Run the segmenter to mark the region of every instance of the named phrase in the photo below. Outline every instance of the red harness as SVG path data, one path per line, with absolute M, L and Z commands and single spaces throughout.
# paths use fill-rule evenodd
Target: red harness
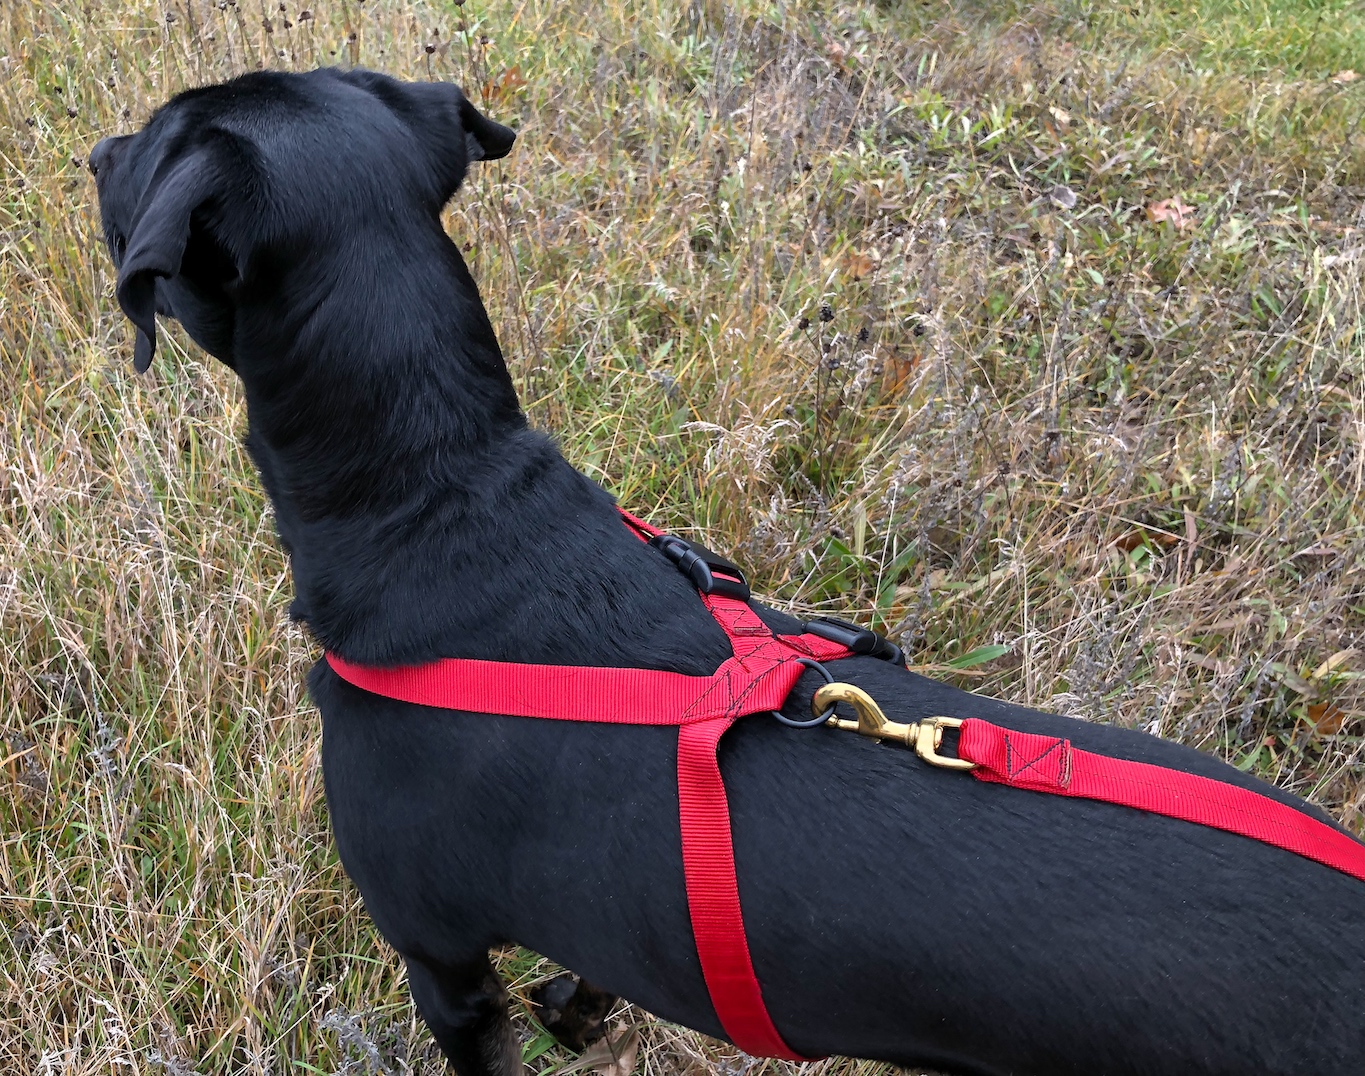
M 697 584 L 703 602 L 729 638 L 734 653 L 710 677 L 651 670 L 543 665 L 447 658 L 422 666 L 389 669 L 354 665 L 328 652 L 327 662 L 346 681 L 372 693 L 415 704 L 480 713 L 564 720 L 679 726 L 678 774 L 683 863 L 689 908 L 699 960 L 716 1014 L 730 1041 L 751 1055 L 806 1061 L 787 1046 L 770 1019 L 750 957 L 739 899 L 727 801 L 716 753 L 720 738 L 740 716 L 778 710 L 803 672 L 803 662 L 834 661 L 860 652 L 899 657 L 899 652 L 872 633 L 810 624 L 801 636 L 776 635 L 750 608 L 743 574 L 727 561 L 661 532 L 622 510 L 623 521 L 643 540 L 654 543 Z M 962 722 L 958 752 L 978 779 L 1029 790 L 1114 803 L 1231 832 L 1287 850 L 1365 881 L 1365 844 L 1287 805 L 1243 788 L 1176 770 L 1075 750 L 1067 740 L 1004 729 L 977 718 Z

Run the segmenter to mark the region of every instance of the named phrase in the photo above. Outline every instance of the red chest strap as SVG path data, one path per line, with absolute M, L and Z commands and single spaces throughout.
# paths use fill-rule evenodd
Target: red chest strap
M 417 667 L 383 668 L 355 665 L 328 652 L 327 661 L 342 679 L 372 693 L 411 703 L 472 712 L 560 720 L 679 726 L 678 783 L 683 862 L 688 904 L 699 961 L 718 1020 L 733 1043 L 750 1055 L 807 1061 L 789 1048 L 771 1022 L 750 956 L 739 897 L 727 798 L 717 759 L 718 741 L 740 716 L 779 709 L 804 670 L 800 658 L 830 661 L 852 656 L 848 647 L 813 634 L 776 636 L 740 597 L 726 596 L 724 586 L 700 597 L 729 639 L 734 654 L 709 677 L 642 669 L 557 666 L 448 658 Z M 663 534 L 623 510 L 622 518 L 643 541 Z

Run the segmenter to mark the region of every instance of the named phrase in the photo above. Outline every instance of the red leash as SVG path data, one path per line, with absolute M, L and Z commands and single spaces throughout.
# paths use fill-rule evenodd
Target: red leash
M 730 640 L 733 653 L 711 676 L 691 676 L 654 670 L 541 665 L 447 658 L 423 666 L 388 669 L 354 665 L 328 652 L 327 661 L 342 679 L 373 693 L 420 705 L 507 716 L 679 727 L 678 776 L 684 874 L 697 953 L 716 1015 L 730 1040 L 748 1054 L 806 1061 L 787 1046 L 770 1019 L 748 949 L 738 891 L 728 804 L 716 754 L 721 736 L 742 716 L 779 709 L 803 672 L 803 661 L 833 661 L 860 653 L 900 660 L 900 652 L 880 637 L 843 622 L 813 621 L 800 636 L 776 636 L 750 608 L 748 587 L 740 570 L 724 559 L 666 534 L 621 510 L 622 519 L 644 541 L 652 543 L 696 584 L 704 603 Z M 1012 731 L 975 718 L 960 722 L 959 763 L 922 748 L 919 754 L 940 765 L 971 766 L 976 779 L 1028 790 L 1113 803 L 1239 834 L 1295 853 L 1365 881 L 1365 846 L 1333 827 L 1258 793 L 1184 772 L 1075 750 L 1067 740 Z
M 1228 783 L 1147 763 L 1122 760 L 1073 748 L 1069 740 L 1006 729 L 978 719 L 968 719 L 961 725 L 958 756 L 977 764 L 972 774 L 980 780 L 1050 794 L 1108 802 L 1233 833 L 1284 849 L 1365 881 L 1365 847 L 1349 835 L 1290 806 L 1263 795 Z

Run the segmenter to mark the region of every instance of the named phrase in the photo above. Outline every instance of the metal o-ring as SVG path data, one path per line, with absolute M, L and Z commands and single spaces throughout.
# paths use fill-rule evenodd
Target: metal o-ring
M 777 710 L 771 711 L 772 715 L 781 723 L 792 728 L 811 728 L 824 724 L 833 713 L 835 708 L 832 703 L 823 713 L 812 718 L 804 720 L 798 720 L 787 717 Z M 819 662 L 810 658 L 802 657 L 795 659 L 801 664 L 816 671 L 824 678 L 826 683 L 834 683 L 834 676 Z

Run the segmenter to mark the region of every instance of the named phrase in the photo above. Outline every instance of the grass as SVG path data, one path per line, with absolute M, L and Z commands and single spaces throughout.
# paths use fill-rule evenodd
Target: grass
M 174 90 L 254 67 L 358 62 L 408 76 L 454 78 L 522 135 L 511 158 L 480 169 L 449 215 L 499 328 L 530 414 L 629 506 L 743 561 L 764 593 L 797 610 L 845 610 L 892 633 L 920 666 L 988 693 L 1185 741 L 1305 795 L 1365 833 L 1365 548 L 1364 83 L 1365 9 L 1342 2 L 812 4 L 605 0 L 591 11 L 541 0 L 451 2 L 248 0 L 85 0 L 0 9 L 0 737 L 0 1068 L 7 1073 L 438 1073 L 441 1065 L 407 998 L 399 964 L 367 921 L 330 848 L 317 756 L 318 726 L 301 688 L 315 651 L 284 615 L 291 587 L 259 486 L 239 445 L 245 410 L 233 378 L 173 333 L 150 377 L 136 378 L 82 158 L 99 135 L 133 129 Z M 645 1024 L 637 1072 L 756 1069 L 717 1045 L 627 1011 Z M 571 1063 L 517 1010 L 534 1068 L 549 1073 Z M 517 997 L 554 969 L 512 950 L 501 961 Z M 1149 221 L 1146 206 L 1176 196 L 1193 209 L 1186 227 Z M 836 1060 L 811 1072 L 876 1070 Z

